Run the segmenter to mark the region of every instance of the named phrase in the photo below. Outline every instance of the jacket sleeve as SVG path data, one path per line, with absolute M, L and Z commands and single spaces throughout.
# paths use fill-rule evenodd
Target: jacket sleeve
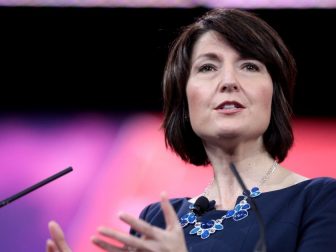
M 297 245 L 297 252 L 336 252 L 336 180 L 331 179 L 321 187 L 317 188 L 312 194 L 306 210 L 302 220 L 302 224 L 300 228 L 300 238 Z

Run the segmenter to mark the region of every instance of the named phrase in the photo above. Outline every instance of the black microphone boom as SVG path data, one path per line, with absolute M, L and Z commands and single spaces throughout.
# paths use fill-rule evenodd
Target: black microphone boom
M 69 167 L 65 169 L 43 180 L 28 188 L 27 188 L 20 192 L 2 201 L 0 201 L 0 208 L 5 206 L 12 202 L 13 201 L 33 191 L 56 179 L 72 171 L 74 169 L 71 167 Z
M 230 167 L 230 168 L 234 175 L 237 179 L 242 188 L 244 193 L 250 200 L 251 206 L 253 211 L 255 212 L 259 226 L 260 234 L 259 233 L 259 238 L 255 246 L 254 251 L 255 252 L 266 252 L 267 250 L 265 238 L 265 227 L 263 222 L 262 217 L 254 201 L 254 198 L 250 197 L 250 193 L 242 179 L 239 174 L 234 164 L 232 163 L 231 162 Z

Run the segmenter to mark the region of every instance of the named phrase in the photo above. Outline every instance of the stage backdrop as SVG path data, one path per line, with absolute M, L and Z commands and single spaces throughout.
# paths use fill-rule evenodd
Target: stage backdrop
M 100 251 L 90 243 L 90 236 L 96 233 L 96 228 L 100 225 L 107 225 L 127 232 L 129 228 L 117 219 L 117 213 L 122 210 L 137 215 L 148 204 L 159 199 L 160 192 L 166 191 L 171 198 L 198 195 L 210 181 L 212 175 L 210 167 L 195 167 L 184 163 L 174 154 L 166 149 L 161 128 L 161 118 L 160 114 L 146 113 L 123 117 L 109 117 L 97 114 L 80 114 L 76 116 L 59 118 L 55 117 L 45 118 L 24 119 L 12 116 L 2 120 L 0 126 L 0 165 L 1 169 L 0 184 L 0 198 L 5 198 L 69 166 L 73 166 L 74 171 L 34 192 L 0 209 L 0 243 L 1 251 L 11 252 L 32 251 L 44 251 L 45 242 L 48 237 L 47 222 L 52 219 L 57 220 L 63 227 L 71 245 L 75 251 L 87 252 Z M 327 176 L 336 177 L 335 165 L 336 147 L 336 119 L 299 118 L 294 120 L 294 129 L 296 138 L 295 145 L 283 165 L 308 177 Z
M 161 129 L 161 115 L 154 112 L 161 111 L 162 103 L 160 85 L 169 44 L 177 33 L 178 27 L 188 24 L 206 10 L 201 8 L 183 9 L 73 8 L 22 8 L 0 7 L 1 36 L 0 40 L 1 58 L 0 141 L 0 200 L 7 197 L 69 166 L 74 168 L 73 172 L 14 202 L 0 210 L 0 250 L 7 252 L 44 251 L 45 242 L 48 237 L 47 221 L 55 219 L 63 226 L 74 252 L 92 252 L 99 251 L 90 242 L 90 237 L 99 225 L 108 225 L 127 232 L 128 228 L 115 218 L 120 209 L 137 215 L 148 204 L 159 199 L 159 193 L 165 189 L 170 197 L 192 196 L 201 193 L 211 178 L 211 168 L 186 165 L 177 156 L 166 149 Z M 278 1 L 284 3 L 298 4 L 311 2 L 317 4 L 302 6 L 301 10 L 257 10 L 261 17 L 270 22 L 278 31 L 293 52 L 298 63 L 299 71 L 294 108 L 295 114 L 300 116 L 293 121 L 296 139 L 293 149 L 283 165 L 308 177 L 327 176 L 336 177 L 334 158 L 336 154 L 336 120 L 333 91 L 335 40 L 330 34 L 334 29 L 335 11 L 331 9 L 303 9 L 334 1 Z M 22 5 L 26 6 L 85 3 L 90 1 L 68 1 L 0 0 L 0 5 Z M 200 6 L 220 1 L 186 1 Z M 183 1 L 147 1 L 154 3 L 178 3 Z M 97 4 L 110 3 L 114 1 L 91 1 Z M 244 4 L 250 1 L 231 1 Z M 152 111 L 152 113 L 139 113 L 139 111 Z M 119 1 L 133 3 L 141 1 Z M 263 1 L 270 4 L 277 1 Z

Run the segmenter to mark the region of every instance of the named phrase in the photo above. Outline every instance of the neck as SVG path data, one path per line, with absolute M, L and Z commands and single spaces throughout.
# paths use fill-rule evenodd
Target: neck
M 213 168 L 214 176 L 213 182 L 208 186 L 206 194 L 210 199 L 214 199 L 218 203 L 217 208 L 224 209 L 231 209 L 234 205 L 238 196 L 242 194 L 242 190 L 241 186 L 232 172 L 230 168 L 230 163 L 234 163 L 240 176 L 242 178 L 248 189 L 259 185 L 272 166 L 274 161 L 267 152 L 263 148 L 237 148 L 228 152 L 220 148 L 210 148 L 207 145 L 206 149 L 208 156 Z

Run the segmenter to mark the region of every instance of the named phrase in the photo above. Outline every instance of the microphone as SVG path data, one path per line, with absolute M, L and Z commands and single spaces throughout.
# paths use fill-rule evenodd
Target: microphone
M 12 196 L 11 196 L 4 200 L 0 201 L 0 208 L 1 208 L 16 200 L 29 193 L 39 188 L 56 179 L 74 170 L 72 167 L 69 167 L 65 169 L 43 180 L 37 183 L 32 186 L 27 188 L 20 192 Z
M 265 238 L 265 228 L 264 223 L 262 219 L 262 217 L 255 203 L 254 198 L 250 197 L 250 193 L 238 172 L 235 165 L 232 163 L 230 163 L 230 168 L 234 175 L 237 179 L 239 183 L 243 190 L 244 195 L 247 195 L 250 201 L 252 209 L 255 212 L 259 226 L 259 238 L 255 246 L 254 251 L 255 252 L 266 252 L 267 250 Z
M 200 196 L 195 202 L 193 207 L 192 210 L 195 214 L 200 216 L 201 215 L 206 212 L 212 210 L 214 207 L 216 202 L 213 200 L 209 201 L 209 199 L 208 198 L 204 196 Z
M 200 196 L 195 202 L 192 210 L 196 215 L 200 215 L 204 213 L 209 207 L 209 203 L 210 203 L 208 199 L 204 196 Z

